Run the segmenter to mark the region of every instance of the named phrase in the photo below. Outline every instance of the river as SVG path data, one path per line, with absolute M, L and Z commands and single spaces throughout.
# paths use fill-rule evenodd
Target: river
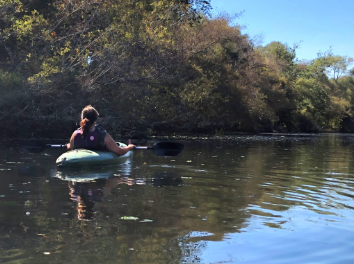
M 161 157 L 148 150 L 135 150 L 133 160 L 126 164 L 82 171 L 61 171 L 56 169 L 55 161 L 62 151 L 57 149 L 48 149 L 41 153 L 26 153 L 15 147 L 11 148 L 2 144 L 0 151 L 0 263 L 273 263 L 354 263 L 354 135 L 339 134 L 303 135 L 243 135 L 214 140 L 203 138 L 178 141 L 186 145 L 181 154 L 175 157 Z

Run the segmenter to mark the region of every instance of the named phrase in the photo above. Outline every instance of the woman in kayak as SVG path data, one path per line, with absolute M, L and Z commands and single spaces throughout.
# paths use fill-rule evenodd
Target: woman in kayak
M 130 144 L 126 147 L 120 147 L 106 131 L 99 125 L 98 126 L 96 122 L 99 115 L 96 109 L 90 105 L 88 105 L 82 110 L 81 117 L 80 128 L 73 133 L 70 140 L 70 143 L 67 144 L 67 148 L 72 150 L 73 149 L 82 148 L 96 150 L 107 150 L 115 153 L 119 155 L 124 155 L 129 151 L 135 148 L 136 145 Z

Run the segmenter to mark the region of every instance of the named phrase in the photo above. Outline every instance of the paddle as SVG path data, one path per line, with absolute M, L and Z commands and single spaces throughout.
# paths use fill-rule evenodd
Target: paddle
M 152 146 L 136 146 L 136 148 L 134 149 L 141 150 L 152 150 L 156 155 L 161 156 L 177 156 L 183 149 L 184 145 L 180 143 L 168 142 L 159 142 L 157 143 L 156 143 Z M 58 145 L 46 144 L 45 142 L 36 140 L 27 140 L 29 141 L 25 141 L 21 147 L 24 151 L 32 153 L 38 153 L 43 151 L 47 148 L 66 148 L 66 145 Z
M 168 142 L 159 142 L 157 143 L 156 143 L 152 146 L 136 146 L 135 149 L 140 150 L 152 150 L 156 155 L 161 156 L 176 156 L 183 150 L 184 146 L 184 145 L 180 143 Z
M 35 153 L 39 153 L 43 151 L 47 148 L 66 148 L 66 144 L 62 145 L 58 145 L 46 144 L 45 142 L 37 140 L 28 140 L 24 141 L 21 147 L 22 150 L 26 152 Z

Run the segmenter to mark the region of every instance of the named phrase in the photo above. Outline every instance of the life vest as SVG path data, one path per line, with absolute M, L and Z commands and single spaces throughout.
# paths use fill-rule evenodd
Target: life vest
M 107 133 L 100 125 L 96 125 L 94 131 L 90 131 L 84 139 L 82 136 L 82 132 L 80 128 L 75 131 L 74 140 L 74 147 L 73 149 L 83 148 L 93 150 L 106 150 L 105 144 L 104 142 L 106 133 Z

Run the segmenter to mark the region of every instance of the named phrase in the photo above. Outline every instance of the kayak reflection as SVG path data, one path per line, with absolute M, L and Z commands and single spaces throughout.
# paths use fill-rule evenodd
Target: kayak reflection
M 94 171 L 90 171 L 56 170 L 52 172 L 52 176 L 69 182 L 68 183 L 70 199 L 77 204 L 77 216 L 79 220 L 87 221 L 91 221 L 95 219 L 95 209 L 94 207 L 97 202 L 105 202 L 104 197 L 108 197 L 113 189 L 118 185 L 124 184 L 125 185 L 151 185 L 155 187 L 176 186 L 182 186 L 183 182 L 180 176 L 176 172 L 168 173 L 166 172 L 156 173 L 148 178 L 135 178 L 131 176 L 131 168 L 119 166 L 119 171 L 116 165 L 112 167 Z
M 132 170 L 131 163 L 125 163 L 127 164 L 122 164 L 118 166 L 107 166 L 90 169 L 85 168 L 81 169 L 68 168 L 66 169 L 52 169 L 52 177 L 58 178 L 62 180 L 68 181 L 81 182 L 88 182 L 93 180 L 102 179 L 107 179 L 111 177 L 118 176 L 129 176 Z

